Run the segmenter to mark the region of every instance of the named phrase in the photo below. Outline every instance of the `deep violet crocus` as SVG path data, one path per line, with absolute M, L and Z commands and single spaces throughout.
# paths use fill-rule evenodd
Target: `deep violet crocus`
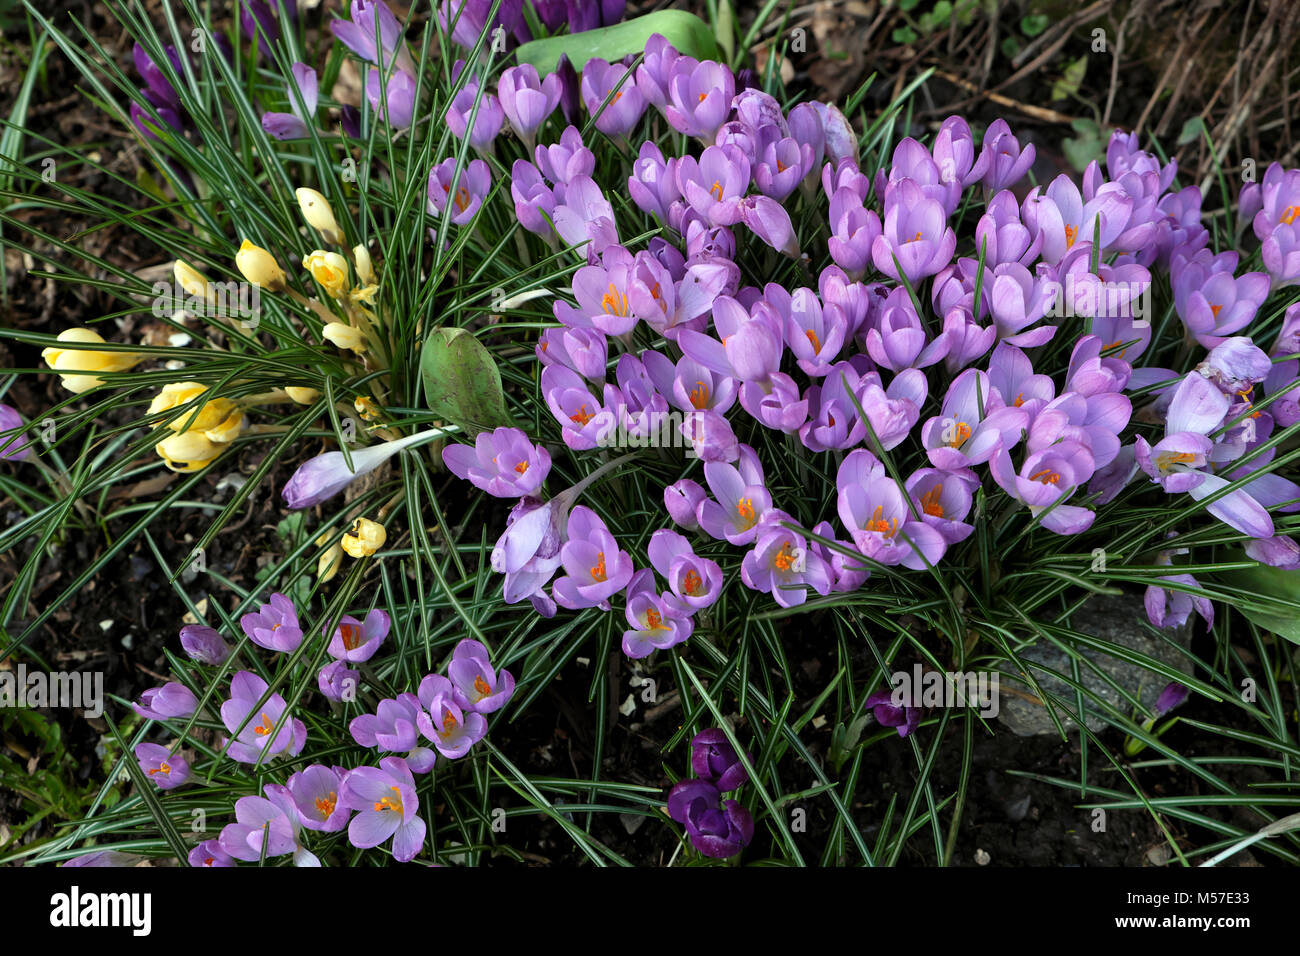
M 692 769 L 698 779 L 713 784 L 720 793 L 726 793 L 737 789 L 749 780 L 748 773 L 734 746 L 730 742 L 722 728 L 709 728 L 696 735 L 691 742 L 691 759 Z
M 504 706 L 513 695 L 515 683 L 510 671 L 493 669 L 487 648 L 480 642 L 468 638 L 458 643 L 448 667 L 448 677 L 452 685 L 453 699 L 462 709 L 482 714 L 494 712 Z
M 892 691 L 882 690 L 870 695 L 864 703 L 864 707 L 871 708 L 876 721 L 883 726 L 895 728 L 900 737 L 907 737 L 916 730 L 920 723 L 921 709 L 907 704 L 899 705 L 894 703 Z
M 446 445 L 442 452 L 443 461 L 454 474 L 495 497 L 512 498 L 535 494 L 543 483 L 551 467 L 550 455 L 543 446 L 532 444 L 519 428 L 502 427 L 491 431 L 480 432 L 473 447 L 461 444 Z
M 426 823 L 417 814 L 419 804 L 412 772 L 400 757 L 388 757 L 381 760 L 378 767 L 362 767 L 349 771 L 342 780 L 339 799 L 343 806 L 356 812 L 348 825 L 348 838 L 354 847 L 365 849 L 380 845 L 391 837 L 393 858 L 399 862 L 408 862 L 419 853 L 426 833 Z
M 720 792 L 713 784 L 703 780 L 687 779 L 678 783 L 669 794 L 667 803 L 670 817 L 685 826 L 689 839 L 697 851 L 708 857 L 722 859 L 737 855 L 753 839 L 754 825 L 751 814 L 735 800 L 722 800 Z

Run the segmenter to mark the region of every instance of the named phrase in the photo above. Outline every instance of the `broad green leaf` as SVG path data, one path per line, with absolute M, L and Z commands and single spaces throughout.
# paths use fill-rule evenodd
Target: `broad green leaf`
M 1284 601 L 1300 601 L 1300 569 L 1286 570 L 1261 564 L 1253 568 L 1221 572 L 1215 577 L 1225 583 L 1242 589 L 1266 599 L 1275 598 Z M 1258 626 L 1296 643 L 1300 643 L 1300 612 L 1290 611 L 1280 605 L 1274 612 L 1253 606 L 1247 601 L 1234 602 L 1234 607 Z
M 1088 56 L 1084 55 L 1069 63 L 1060 79 L 1053 83 L 1051 95 L 1051 101 L 1061 100 L 1076 94 L 1086 74 Z
M 1050 23 L 1050 17 L 1043 14 L 1033 14 L 1022 17 L 1020 24 L 1020 28 L 1024 35 L 1031 38 L 1037 36 L 1043 32 Z
M 600 29 L 534 40 L 519 47 L 515 54 L 520 64 L 531 63 L 543 75 L 556 69 L 561 54 L 566 54 L 577 71 L 590 59 L 597 58 L 615 62 L 630 54 L 641 54 L 651 36 L 661 34 L 681 53 L 700 59 L 717 59 L 719 55 L 712 29 L 698 17 L 688 12 L 670 9 L 660 11 Z
M 1066 138 L 1062 144 L 1063 153 L 1077 171 L 1083 172 L 1093 160 L 1103 157 L 1107 140 L 1098 124 L 1093 119 L 1081 117 L 1072 121 L 1072 127 L 1078 135 L 1074 138 Z
M 515 423 L 506 409 L 500 372 L 489 352 L 472 334 L 461 328 L 439 328 L 431 335 L 422 349 L 421 369 L 429 408 L 440 417 L 462 427 L 469 437 L 475 437 L 479 432 L 499 427 L 514 427 Z

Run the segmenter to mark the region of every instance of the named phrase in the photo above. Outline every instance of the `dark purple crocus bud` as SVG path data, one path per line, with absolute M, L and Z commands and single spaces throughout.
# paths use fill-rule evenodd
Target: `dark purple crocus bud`
M 692 767 L 697 777 L 714 785 L 722 794 L 736 789 L 748 781 L 748 774 L 736 751 L 720 728 L 710 728 L 696 735 L 691 742 L 692 752 Z
M 580 92 L 580 80 L 577 72 L 566 54 L 560 54 L 555 73 L 560 82 L 560 91 L 559 104 L 566 122 L 571 125 L 575 123 L 580 115 L 582 104 Z
M 876 721 L 883 726 L 894 727 L 900 737 L 907 737 L 919 726 L 921 715 L 920 707 L 898 706 L 892 703 L 892 695 L 890 691 L 883 690 L 869 695 L 864 706 L 872 708 Z
M 1176 682 L 1170 682 L 1161 692 L 1155 704 L 1155 715 L 1159 718 L 1182 704 L 1189 696 L 1189 688 Z
M 674 787 L 667 798 L 670 818 L 685 825 L 691 844 L 704 856 L 721 859 L 737 855 L 752 840 L 754 829 L 753 819 L 749 812 L 734 800 L 721 801 L 721 795 L 713 784 L 700 780 L 683 780 Z

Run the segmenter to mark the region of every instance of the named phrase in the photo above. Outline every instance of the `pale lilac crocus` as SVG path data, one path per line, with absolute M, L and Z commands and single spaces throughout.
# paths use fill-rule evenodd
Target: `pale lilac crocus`
M 560 550 L 560 559 L 566 575 L 556 580 L 552 590 L 553 599 L 561 606 L 572 609 L 599 606 L 607 609 L 609 597 L 626 587 L 634 570 L 631 556 L 620 549 L 604 522 L 589 508 L 580 505 L 573 508 L 568 521 L 568 540 Z
M 685 412 L 709 410 L 724 414 L 734 405 L 737 394 L 737 381 L 731 377 L 717 372 L 686 356 L 674 363 L 660 352 L 648 349 L 643 355 L 643 364 L 656 389 L 674 406 Z
M 179 636 L 182 647 L 191 659 L 204 664 L 219 666 L 230 656 L 231 648 L 215 629 L 204 625 L 187 625 L 180 630 Z
M 714 561 L 696 555 L 685 537 L 670 529 L 661 529 L 652 534 L 647 553 L 656 572 L 668 582 L 671 593 L 664 598 L 667 605 L 683 616 L 688 616 L 715 603 L 721 592 L 723 577 L 720 566 Z
M 404 70 L 394 70 L 384 81 L 377 70 L 367 71 L 365 90 L 372 111 L 393 129 L 407 129 L 413 121 L 416 102 L 417 81 L 414 75 Z
M 273 593 L 266 604 L 262 605 L 257 612 L 243 615 L 240 620 L 241 628 L 253 643 L 272 651 L 291 653 L 301 644 L 303 636 L 294 604 L 285 594 Z
M 1227 272 L 1210 273 L 1195 264 L 1182 269 L 1172 283 L 1177 313 L 1187 328 L 1205 348 L 1213 348 L 1227 336 L 1244 328 L 1252 322 L 1269 293 L 1269 276 L 1262 272 L 1252 272 L 1237 276 Z
M 418 717 L 423 711 L 421 702 L 414 694 L 402 693 L 395 698 L 379 700 L 374 714 L 362 714 L 350 721 L 349 730 L 357 744 L 384 752 L 391 752 L 402 755 L 413 773 L 425 773 L 432 769 L 437 756 L 429 748 L 418 746 Z
M 982 143 L 981 162 L 986 164 L 982 181 L 988 194 L 1013 186 L 1021 180 L 1032 165 L 1036 154 L 1034 144 L 1028 144 L 1022 149 L 1005 120 L 1000 118 L 993 121 L 986 130 Z
M 221 705 L 220 714 L 227 731 L 233 734 L 243 725 L 233 740 L 224 738 L 221 745 L 232 759 L 242 763 L 260 764 L 281 753 L 294 756 L 301 752 L 306 740 L 306 726 L 298 719 L 282 720 L 286 711 L 286 703 L 279 693 L 273 693 L 263 701 L 268 689 L 267 683 L 251 671 L 240 671 L 233 676 L 230 687 L 231 697 Z
M 1041 228 L 1033 232 L 1022 219 L 1019 204 L 1010 190 L 1001 190 L 990 199 L 983 214 L 977 224 L 975 234 L 975 249 L 983 251 L 986 266 L 991 268 L 1004 262 L 1016 262 L 1029 267 L 1038 257 L 1044 240 L 1044 233 Z
M 605 380 L 609 349 L 606 334 L 595 328 L 552 328 L 543 332 L 535 349 L 535 353 L 543 367 L 557 363 L 575 372 L 598 386 Z
M 445 435 L 442 429 L 430 429 L 406 437 L 351 451 L 351 468 L 342 452 L 326 452 L 314 457 L 300 466 L 282 488 L 282 496 L 288 508 L 298 510 L 314 506 L 339 493 L 353 481 L 377 468 L 394 455 L 409 447 Z
M 1094 457 L 1082 443 L 1067 439 L 1028 455 L 1019 470 L 1015 470 L 1008 452 L 1000 446 L 990 460 L 990 472 L 999 486 L 1013 498 L 1026 505 L 1045 528 L 1059 534 L 1067 535 L 1080 533 L 1090 527 L 1097 514 L 1085 507 L 1061 504 L 1090 479 L 1095 469 Z
M 562 133 L 558 142 L 548 145 L 538 145 L 533 152 L 537 167 L 545 178 L 557 186 L 569 184 L 580 177 L 591 177 L 595 167 L 595 155 L 584 144 L 579 129 L 569 125 Z
M 308 137 L 318 104 L 317 72 L 305 64 L 296 61 L 291 67 L 293 83 L 289 88 L 289 103 L 291 112 L 266 112 L 261 117 L 263 129 L 276 140 L 284 140 Z
M 399 862 L 408 862 L 420 852 L 426 832 L 426 823 L 417 815 L 418 801 L 412 772 L 400 757 L 388 757 L 381 760 L 378 767 L 362 767 L 349 771 L 342 780 L 339 800 L 346 808 L 357 811 L 348 825 L 348 839 L 355 848 L 366 849 L 380 845 L 391 837 L 393 858 Z
M 583 379 L 570 369 L 560 365 L 552 365 L 543 369 L 541 377 L 542 392 L 549 409 L 561 427 L 563 441 L 572 450 L 588 450 L 603 445 L 609 435 L 617 426 L 617 408 L 623 403 L 622 397 L 614 386 L 606 385 L 603 392 L 604 403 L 594 396 Z
M 883 565 L 902 565 L 916 571 L 938 563 L 948 546 L 941 532 L 918 518 L 904 492 L 874 457 L 864 450 L 856 450 L 844 459 L 837 476 L 837 507 L 840 518 L 858 550 L 865 556 Z
M 457 759 L 463 756 L 486 734 L 487 726 L 486 718 L 480 713 L 460 707 L 455 698 L 455 689 L 450 680 L 442 675 L 432 674 L 425 677 L 419 687 L 419 700 L 423 707 L 417 717 L 417 725 L 422 735 L 432 742 L 439 754 L 448 759 Z
M 931 339 L 927 336 L 907 290 L 901 285 L 894 288 L 880 306 L 877 321 L 865 333 L 866 350 L 876 364 L 893 371 L 925 368 L 943 359 L 949 351 L 949 341 L 943 332 Z
M 624 64 L 611 64 L 599 58 L 587 59 L 581 73 L 580 92 L 589 114 L 594 117 L 596 128 L 612 138 L 625 137 L 638 125 L 646 107 L 646 102 Z
M 629 195 L 641 210 L 656 217 L 667 223 L 670 207 L 682 197 L 676 181 L 677 158 L 665 159 L 659 146 L 648 140 L 641 145 L 638 155 L 632 166 L 632 173 L 627 182 Z
M 932 465 L 946 471 L 958 471 L 989 460 L 995 448 L 1001 445 L 1008 450 L 1018 442 L 1021 431 L 1028 427 L 1028 416 L 1022 409 L 1003 405 L 985 371 L 968 368 L 955 379 L 944 399 L 940 415 L 929 419 L 922 428 L 922 442 Z
M 472 148 L 482 151 L 489 149 L 499 133 L 505 121 L 505 114 L 498 98 L 489 92 L 480 95 L 477 81 L 470 79 L 454 96 L 444 116 L 447 126 L 458 139 L 464 139 L 468 135 Z M 473 117 L 473 127 L 469 126 Z
M 725 539 L 734 545 L 746 545 L 754 542 L 758 522 L 772 506 L 772 498 L 759 475 L 757 481 L 751 481 L 734 465 L 718 462 L 710 462 L 705 465 L 706 481 L 715 499 L 706 499 L 700 503 L 697 516 L 700 527 L 708 534 L 717 539 Z
M 663 112 L 670 125 L 679 132 L 709 142 L 713 141 L 719 129 L 727 119 L 735 94 L 735 77 L 726 65 L 711 61 L 697 62 L 687 57 L 680 57 L 672 63 L 665 85 Z
M 214 838 L 202 842 L 193 848 L 187 856 L 188 865 L 192 867 L 207 868 L 222 868 L 233 867 L 237 865 L 235 858 L 225 851 L 219 840 Z
M 32 442 L 22 442 L 22 431 L 25 426 L 22 416 L 17 410 L 6 404 L 0 403 L 0 460 L 25 461 L 31 453 Z M 12 437 L 6 438 L 2 436 L 9 432 L 17 432 Z
M 655 590 L 654 571 L 646 567 L 636 572 L 630 580 L 626 592 L 625 619 L 629 626 L 623 633 L 622 648 L 625 655 L 633 659 L 642 659 L 656 650 L 666 650 L 688 639 L 694 627 L 691 616 L 675 612 Z
M 665 507 L 670 517 L 678 526 L 690 531 L 698 530 L 699 524 L 696 516 L 700 504 L 706 499 L 706 493 L 702 486 L 690 479 L 682 479 L 665 488 L 664 495 Z
M 464 639 L 457 644 L 448 667 L 448 677 L 451 682 L 456 703 L 464 709 L 483 714 L 494 712 L 504 706 L 513 695 L 515 682 L 510 672 L 503 669 L 498 672 L 491 664 L 487 648 L 480 642 L 470 639 Z
M 970 126 L 962 116 L 952 115 L 943 121 L 933 143 L 931 153 L 939 171 L 941 181 L 945 183 L 956 183 L 963 189 L 983 179 L 990 158 L 982 151 L 977 154 Z
M 798 288 L 791 294 L 775 283 L 769 283 L 764 290 L 765 297 L 784 318 L 785 340 L 801 369 L 810 377 L 821 377 L 829 372 L 849 333 L 847 316 L 839 306 L 832 304 L 824 307 L 815 292 L 809 288 Z
M 231 858 L 255 863 L 265 857 L 269 859 L 293 853 L 295 866 L 320 866 L 317 858 L 299 845 L 297 834 L 299 825 L 296 807 L 286 788 L 267 785 L 267 797 L 251 795 L 240 798 L 235 803 L 236 822 L 226 825 L 218 838 L 220 846 Z
M 956 246 L 956 234 L 947 224 L 945 211 L 938 201 L 925 197 L 919 185 L 909 180 L 900 180 L 886 204 L 882 233 L 873 240 L 871 250 L 873 263 L 880 273 L 898 280 L 901 272 L 914 286 L 922 279 L 935 274 L 951 262 Z
M 1157 628 L 1175 628 L 1183 626 L 1193 611 L 1200 615 L 1209 627 L 1213 626 L 1214 617 L 1213 604 L 1208 598 L 1195 592 L 1201 591 L 1201 586 L 1194 576 L 1188 574 L 1165 575 L 1157 580 L 1173 585 L 1180 585 L 1176 588 L 1153 584 L 1146 589 L 1144 603 L 1149 621 Z M 1170 564 L 1168 557 L 1162 552 L 1160 564 Z
M 336 702 L 356 700 L 356 691 L 360 684 L 360 672 L 347 667 L 347 661 L 337 660 L 324 665 L 318 673 L 318 688 L 327 699 Z
M 188 688 L 177 682 L 169 682 L 160 687 L 146 690 L 141 694 L 139 702 L 131 705 L 134 712 L 145 719 L 162 721 L 187 718 L 194 714 L 198 705 L 198 699 Z
M 533 164 L 521 159 L 515 161 L 511 169 L 511 192 L 516 218 L 525 229 L 552 242 L 555 234 L 553 221 L 556 199 L 553 189 L 544 182 L 540 171 Z
M 535 494 L 539 490 L 551 467 L 550 455 L 543 446 L 533 444 L 519 428 L 502 427 L 491 431 L 480 432 L 473 447 L 461 444 L 446 445 L 442 453 L 443 461 L 454 474 L 495 497 L 512 498 Z
M 689 155 L 679 158 L 675 170 L 677 187 L 686 203 L 713 225 L 733 225 L 741 219 L 740 200 L 747 192 L 750 182 L 750 163 L 743 153 L 734 146 L 708 146 L 697 160 Z
M 949 546 L 961 542 L 973 532 L 973 526 L 964 521 L 972 506 L 973 498 L 970 484 L 959 475 L 932 468 L 921 468 L 908 477 L 905 484 L 908 493 L 915 505 L 922 521 L 936 529 Z
M 809 549 L 805 537 L 777 522 L 790 520 L 789 515 L 770 510 L 757 527 L 754 547 L 742 560 L 741 575 L 744 584 L 753 590 L 770 593 L 779 605 L 786 607 L 798 606 L 806 601 L 808 587 L 823 596 L 830 592 L 832 581 L 831 570 L 818 553 Z
M 565 242 L 581 251 L 599 256 L 609 247 L 619 245 L 619 236 L 612 206 L 603 192 L 589 176 L 576 176 L 564 186 L 563 199 L 557 201 L 554 213 L 554 224 L 556 231 Z
M 472 160 L 461 173 L 453 197 L 451 190 L 457 167 L 456 159 L 452 157 L 436 165 L 429 173 L 427 209 L 430 215 L 437 217 L 450 207 L 452 222 L 457 225 L 464 225 L 474 218 L 490 190 L 491 180 L 489 168 L 483 160 Z
M 347 772 L 344 768 L 313 764 L 291 775 L 286 785 L 291 795 L 302 826 L 314 831 L 330 833 L 339 831 L 348 825 L 351 813 L 346 806 L 340 806 L 339 799 L 343 779 Z
M 413 74 L 416 69 L 403 40 L 401 24 L 383 0 L 352 0 L 350 7 L 350 20 L 335 19 L 330 22 L 330 29 L 334 36 L 360 58 L 386 68 L 393 64 Z
M 542 125 L 558 106 L 561 92 L 558 74 L 550 73 L 542 80 L 533 64 L 523 64 L 503 71 L 498 81 L 497 95 L 506 119 L 517 134 L 527 144 L 527 151 L 531 152 L 533 139 Z
M 177 788 L 186 782 L 190 774 L 188 762 L 178 754 L 173 754 L 169 748 L 161 745 L 149 743 L 141 743 L 136 746 L 134 753 L 140 768 L 159 789 L 166 790 Z
M 371 609 L 366 616 L 364 622 L 350 615 L 344 615 L 336 627 L 326 650 L 333 659 L 354 663 L 367 661 L 376 653 L 388 634 L 390 627 L 390 619 L 387 613 L 379 609 Z

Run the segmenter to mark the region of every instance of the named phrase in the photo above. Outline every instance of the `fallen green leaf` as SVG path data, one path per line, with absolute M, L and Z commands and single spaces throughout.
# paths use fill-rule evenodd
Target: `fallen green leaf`
M 433 333 L 422 348 L 421 369 L 429 409 L 442 419 L 460 426 L 471 439 L 484 430 L 516 426 L 506 408 L 500 373 L 490 353 L 471 333 L 459 328 L 439 328 Z
M 660 11 L 607 27 L 576 34 L 568 34 L 535 40 L 520 46 L 516 52 L 517 62 L 533 64 L 542 75 L 555 70 L 561 54 L 566 54 L 577 71 L 590 59 L 597 58 L 615 62 L 630 54 L 640 54 L 652 35 L 661 34 L 681 53 L 700 59 L 719 59 L 718 49 L 711 28 L 698 17 L 686 11 L 669 9 Z

